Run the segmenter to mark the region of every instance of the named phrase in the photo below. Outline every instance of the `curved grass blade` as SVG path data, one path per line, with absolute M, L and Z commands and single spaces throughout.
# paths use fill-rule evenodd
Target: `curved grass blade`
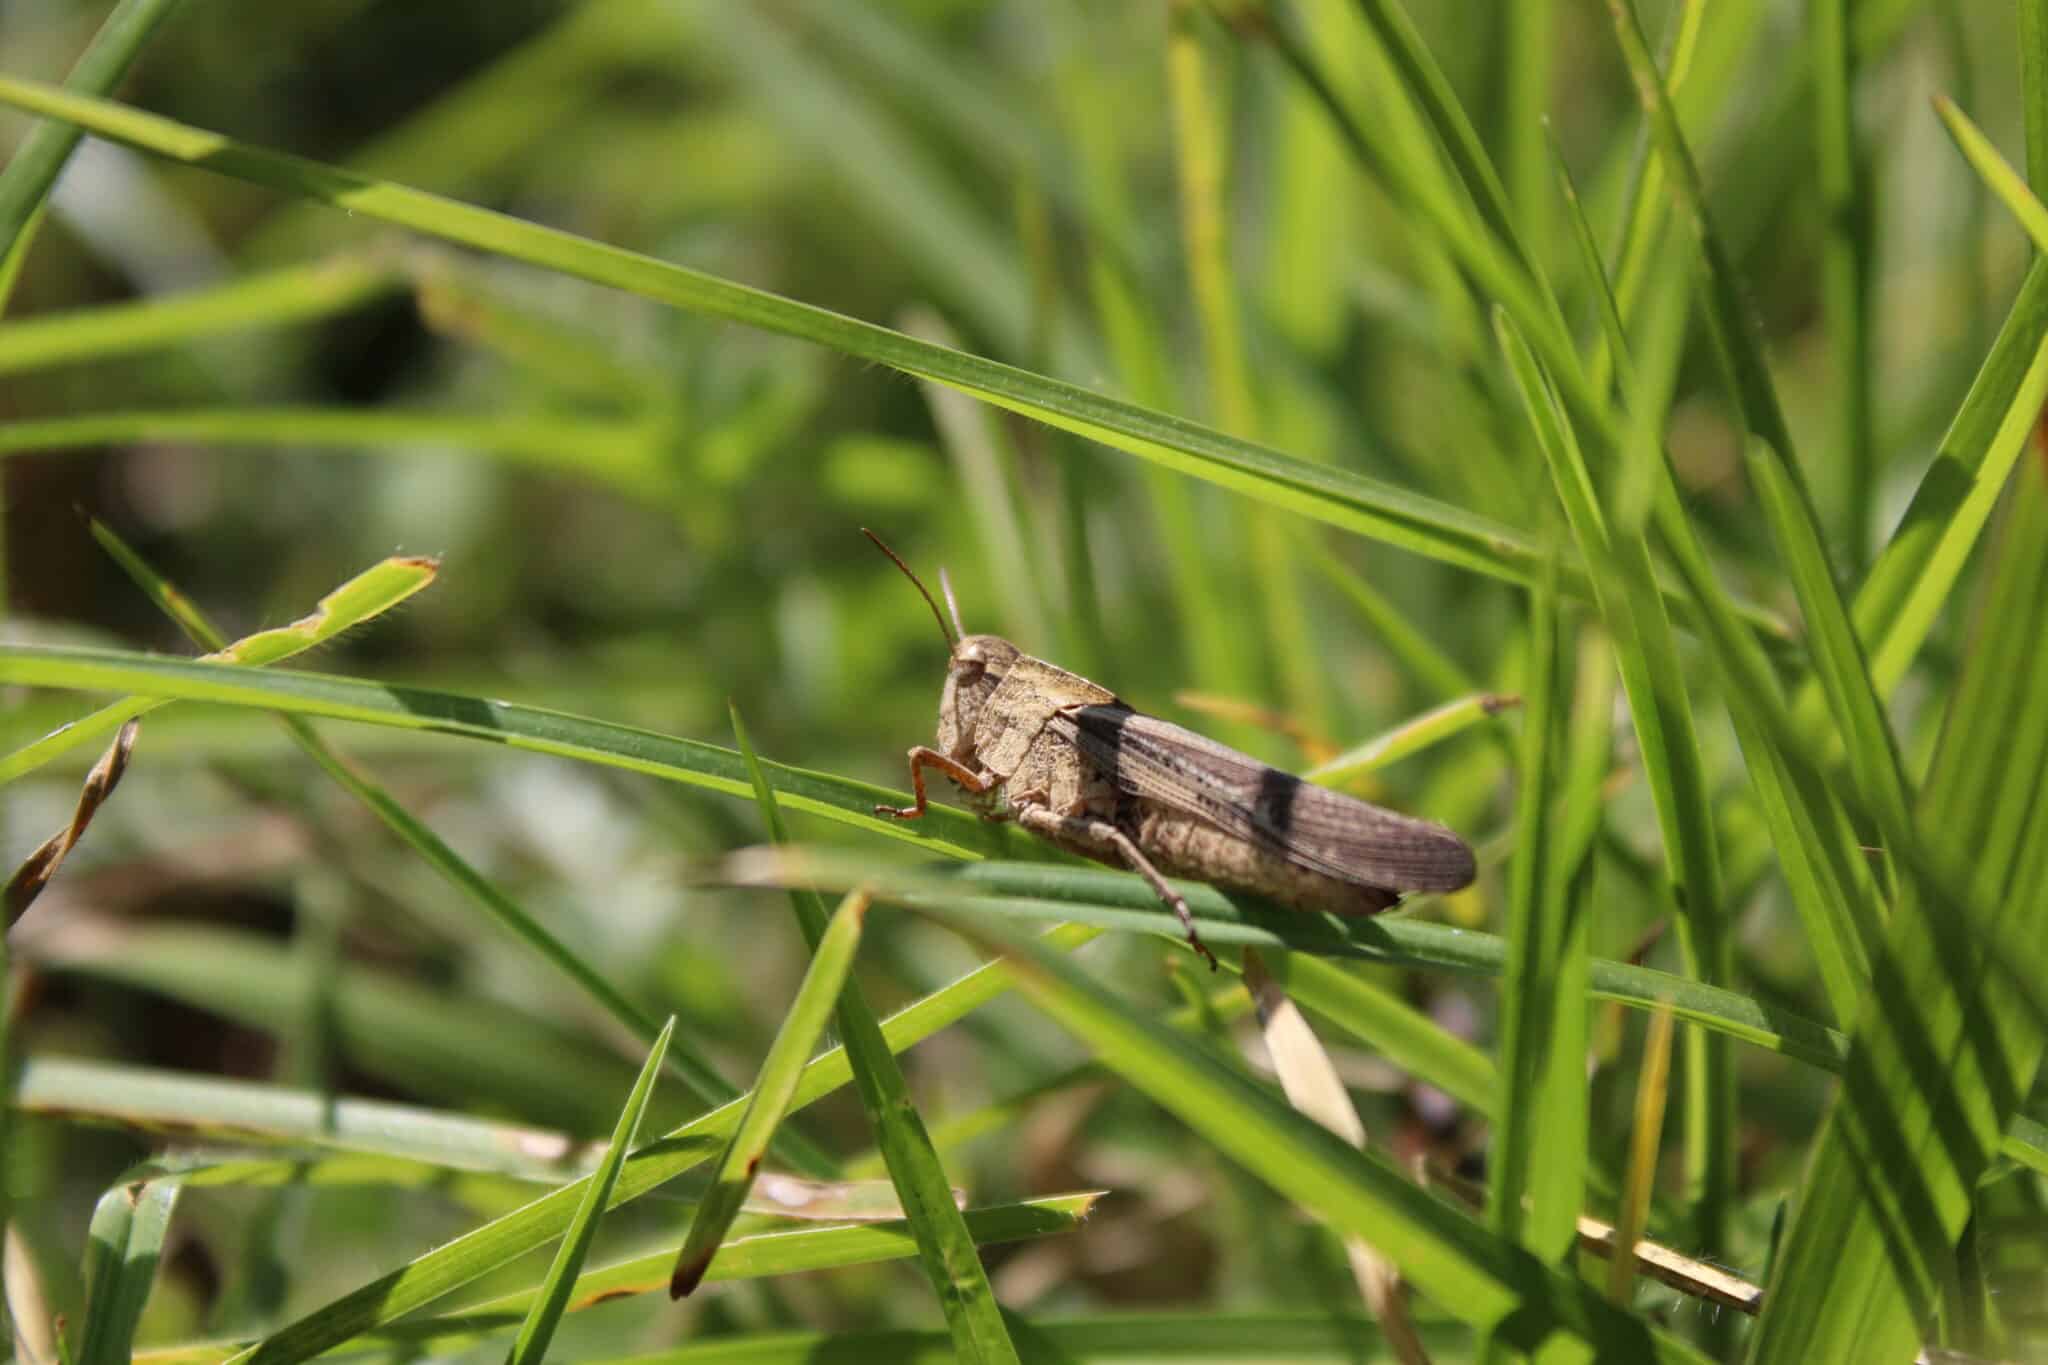
M 1418 1289 L 1459 1319 L 1519 1349 L 1531 1350 L 1554 1333 L 1620 1360 L 1700 1361 L 1697 1353 L 1605 1304 L 1584 1284 L 1494 1237 L 1403 1179 L 1392 1166 L 1301 1115 L 1198 1042 L 1138 1013 L 1069 964 L 955 912 L 935 915 L 970 937 L 996 944 L 1010 957 L 1020 990 L 1135 1087 L 1263 1181 L 1344 1231 L 1371 1239 Z
M 388 793 L 327 746 L 303 717 L 286 714 L 278 717 L 304 753 L 334 781 L 363 804 L 438 873 L 500 925 L 561 972 L 634 1035 L 650 1043 L 662 1030 L 600 971 L 562 941 Z M 200 645 L 218 651 L 232 649 L 199 607 L 149 566 L 109 528 L 95 518 L 90 523 L 95 538 L 131 577 Z M 676 1074 L 707 1107 L 731 1100 L 740 1092 L 707 1061 L 687 1048 L 674 1050 L 662 1048 Z M 795 1129 L 777 1133 L 778 1154 L 806 1175 L 827 1176 L 835 1173 L 834 1162 Z
M 508 747 L 583 760 L 740 796 L 752 793 L 743 759 L 732 750 L 575 715 L 489 699 L 296 671 L 257 670 L 129 652 L 0 645 L 0 680 L 42 686 L 153 693 L 156 697 L 225 703 L 491 741 Z M 935 804 L 925 820 L 912 824 L 875 817 L 873 807 L 906 799 L 889 789 L 775 763 L 765 765 L 782 800 L 792 807 L 956 856 L 1045 857 L 1045 847 L 1026 833 Z M 0 762 L 0 780 L 11 775 L 22 751 Z
M 564 1234 L 560 1247 L 535 1295 L 507 1357 L 507 1365 L 540 1365 L 572 1292 L 627 1153 L 630 1148 L 676 1024 L 672 1015 L 659 1033 L 620 1114 L 603 1161 L 585 1183 L 582 1198 Z
M 842 901 L 818 947 L 797 994 L 763 1062 L 759 1077 L 741 1118 L 716 1166 L 714 1183 L 697 1208 L 670 1280 L 671 1298 L 690 1295 L 701 1280 L 713 1254 L 746 1199 L 773 1134 L 786 1113 L 805 1062 L 835 1008 L 857 949 L 870 898 L 855 890 Z
M 91 1221 L 85 1269 L 88 1291 L 86 1315 L 75 1365 L 126 1365 L 131 1353 L 134 1333 L 153 1284 L 168 1225 L 181 1185 L 174 1176 L 160 1179 L 125 1181 L 102 1194 Z
M 318 646 L 390 609 L 430 585 L 438 571 L 438 560 L 420 556 L 395 556 L 378 563 L 323 597 L 314 612 L 289 625 L 260 632 L 222 647 L 206 657 L 209 662 L 249 666 L 265 666 Z M 163 704 L 162 700 L 136 695 L 110 705 L 0 758 L 0 784 L 13 780 L 75 746 L 94 741 Z
M 915 340 L 897 332 L 638 254 L 387 182 L 247 145 L 111 102 L 82 98 L 39 83 L 0 78 L 0 102 L 73 122 L 109 140 L 294 194 L 328 201 L 349 211 L 642 295 L 671 306 L 793 337 L 955 388 L 1021 415 L 1275 505 L 1488 576 L 1526 583 L 1535 572 L 1538 554 L 1522 533 L 1463 509 L 1336 468 L 1302 461 L 1180 418 L 990 360 Z M 1754 624 L 1783 636 L 1782 624 L 1760 615 Z
M 962 1360 L 1015 1360 L 1016 1354 L 985 1271 L 942 1164 L 909 1093 L 907 1083 L 857 982 L 849 977 L 840 994 L 836 1017 L 858 1094 L 917 1243 L 920 1262 L 938 1298 Z M 765 824 L 777 845 L 788 841 L 771 783 L 754 750 L 736 705 L 730 710 L 736 740 L 745 762 Z M 818 953 L 827 930 L 824 907 L 815 892 L 802 887 L 791 891 L 793 905 L 811 951 Z

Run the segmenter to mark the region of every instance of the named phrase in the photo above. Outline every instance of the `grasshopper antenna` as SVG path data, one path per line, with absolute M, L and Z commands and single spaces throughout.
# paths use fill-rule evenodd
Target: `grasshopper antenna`
M 947 569 L 942 565 L 939 571 L 942 593 L 957 637 L 964 636 L 965 632 L 954 591 Z
M 863 526 L 861 532 L 905 574 L 924 598 L 948 643 L 949 651 L 958 644 L 960 633 L 950 626 L 930 593 L 922 582 L 900 557 L 878 535 Z M 951 605 L 951 593 L 948 589 L 948 600 Z M 957 608 L 954 614 L 957 622 Z

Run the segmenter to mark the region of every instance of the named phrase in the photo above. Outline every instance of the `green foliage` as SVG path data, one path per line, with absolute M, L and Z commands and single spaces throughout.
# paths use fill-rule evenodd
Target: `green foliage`
M 6 944 L 11 996 L 0 1013 L 10 1297 L 23 1358 L 297 1361 L 330 1351 L 770 1360 L 865 1349 L 902 1359 L 1578 1357 L 1811 1361 L 2038 1355 L 2048 1137 L 2034 1093 L 2047 1025 L 2048 466 L 2027 457 L 2047 390 L 2047 6 L 1812 0 L 1794 28 L 1764 2 L 1433 7 L 1382 0 L 527 5 L 202 7 L 119 0 L 90 37 L 67 6 L 0 8 L 13 153 L 0 178 L 2 853 L 17 865 L 75 810 Z M 1452 824 L 1480 851 L 1474 888 L 1351 921 L 1185 888 L 1228 972 L 1208 978 L 1149 888 L 938 799 L 922 821 L 889 820 L 905 747 L 930 740 L 944 657 L 925 608 L 857 534 L 868 523 L 958 592 L 961 617 L 1289 769 Z M 1310 1015 L 1367 1128 L 1363 1151 L 1289 1108 L 1246 1024 L 1243 948 Z M 1766 1282 L 1754 1324 L 1572 1256 L 1624 1191 L 1652 1237 Z M 1676 1019 L 1667 1163 L 1628 1154 L 1628 1111 L 1665 1085 L 1616 1009 Z M 1378 1339 L 1348 1268 L 1378 1259 L 1408 1284 L 1418 1335 Z M 1483 1213 L 1396 1161 L 1396 1138 L 1436 1168 L 1487 1162 Z M 662 1309 L 684 1228 L 686 1281 L 725 1286 Z M 1937 108 L 1895 96 L 1935 71 Z

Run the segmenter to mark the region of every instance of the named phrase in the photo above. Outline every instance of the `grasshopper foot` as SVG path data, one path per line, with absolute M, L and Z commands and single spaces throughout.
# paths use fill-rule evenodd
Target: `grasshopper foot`
M 903 820 L 920 818 L 923 812 L 919 807 L 896 807 L 884 804 L 877 804 L 872 808 L 874 814 Z
M 1206 960 L 1212 973 L 1221 968 L 1217 958 L 1201 939 L 1196 929 L 1191 912 L 1183 897 L 1175 896 L 1168 902 L 1186 929 L 1187 942 L 1199 956 Z

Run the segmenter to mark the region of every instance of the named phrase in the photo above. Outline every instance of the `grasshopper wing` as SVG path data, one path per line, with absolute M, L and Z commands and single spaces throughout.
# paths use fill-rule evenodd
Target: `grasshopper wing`
M 1406 891 L 1454 891 L 1472 882 L 1476 871 L 1472 851 L 1455 833 L 1435 823 L 1407 817 L 1309 783 L 1187 729 L 1117 704 L 1082 706 L 1063 713 L 1054 722 L 1113 779 L 1119 790 L 1195 816 L 1230 834 L 1265 847 L 1304 867 L 1348 883 Z

